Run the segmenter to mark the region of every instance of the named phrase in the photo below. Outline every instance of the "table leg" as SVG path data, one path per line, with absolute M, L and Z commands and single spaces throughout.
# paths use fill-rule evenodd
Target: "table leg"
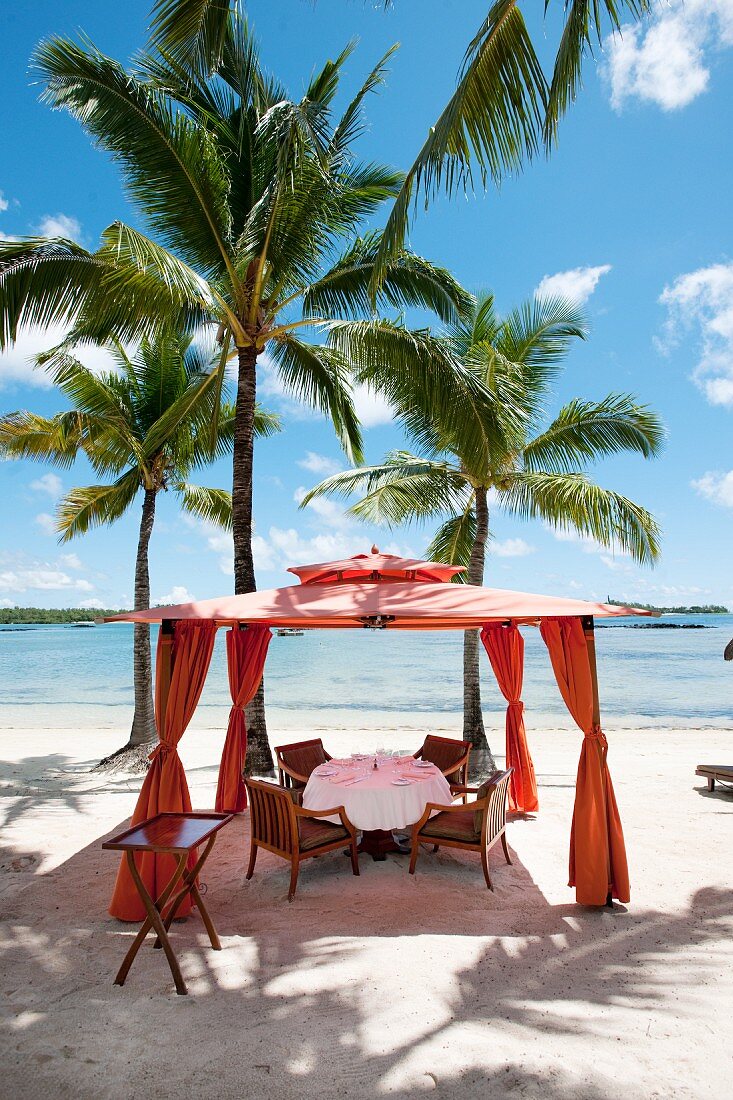
M 358 847 L 360 853 L 370 854 L 374 861 L 385 861 L 386 853 L 399 852 L 400 848 L 395 843 L 391 831 L 381 830 L 363 830 L 362 839 Z
M 131 875 L 142 900 L 148 915 L 126 955 L 113 984 L 123 985 L 136 954 L 151 928 L 155 930 L 164 949 L 174 980 L 178 995 L 184 995 L 188 992 L 177 960 L 171 945 L 161 916 L 161 912 L 184 873 L 188 857 L 186 852 L 180 854 L 175 872 L 155 903 L 146 888 L 137 868 L 133 851 L 128 850 L 126 854 Z
M 186 896 L 190 893 L 195 904 L 198 908 L 208 933 L 212 947 L 216 950 L 221 950 L 221 945 L 213 923 L 196 884 L 197 879 L 214 845 L 216 833 L 209 840 L 202 854 L 195 865 L 190 871 L 186 871 L 182 879 L 184 887 L 174 899 L 164 919 L 165 930 L 168 931 L 177 911 Z M 158 948 L 162 946 L 159 936 L 154 943 L 154 947 Z

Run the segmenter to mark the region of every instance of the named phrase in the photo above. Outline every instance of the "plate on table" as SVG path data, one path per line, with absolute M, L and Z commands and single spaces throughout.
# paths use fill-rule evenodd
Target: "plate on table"
M 432 768 L 434 765 L 429 761 L 419 760 L 414 761 L 414 766 L 420 768 Z
M 392 785 L 404 786 L 405 785 L 411 785 L 411 780 L 403 778 L 398 778 L 391 781 Z

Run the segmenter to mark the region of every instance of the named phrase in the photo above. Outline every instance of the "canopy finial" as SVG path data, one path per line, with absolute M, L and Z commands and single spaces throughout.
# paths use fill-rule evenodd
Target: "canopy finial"
M 375 555 L 379 554 L 379 549 L 376 544 L 372 544 L 371 552 L 374 556 Z

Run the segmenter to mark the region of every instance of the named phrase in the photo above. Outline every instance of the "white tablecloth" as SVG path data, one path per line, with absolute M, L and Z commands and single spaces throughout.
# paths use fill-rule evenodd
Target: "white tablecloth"
M 333 776 L 320 775 L 320 768 L 310 776 L 303 795 L 303 806 L 308 809 L 321 810 L 343 805 L 352 824 L 359 830 L 382 830 L 405 829 L 420 819 L 428 801 L 450 806 L 452 799 L 449 784 L 437 767 L 420 768 L 387 758 L 375 772 L 369 763 L 346 764 Z M 359 777 L 367 767 L 367 777 L 352 785 L 344 776 Z M 392 780 L 403 777 L 412 780 L 408 786 L 394 785 Z M 338 817 L 325 819 L 340 822 Z

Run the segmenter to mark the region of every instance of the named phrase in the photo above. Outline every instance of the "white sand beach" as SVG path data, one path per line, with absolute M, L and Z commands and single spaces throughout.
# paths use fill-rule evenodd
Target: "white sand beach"
M 247 815 L 224 830 L 207 867 L 208 900 L 224 949 L 213 953 L 198 915 L 174 927 L 174 940 L 190 995 L 177 997 L 163 954 L 144 946 L 123 989 L 111 983 L 136 926 L 121 925 L 106 914 L 118 856 L 100 849 L 102 839 L 123 827 L 134 806 L 140 778 L 91 774 L 89 765 L 121 742 L 121 732 L 2 730 L 3 839 L 0 869 L 2 960 L 2 1093 L 11 1098 L 238 1097 L 271 1094 L 286 1097 L 516 1096 L 554 1098 L 720 1097 L 729 1091 L 733 1000 L 733 794 L 708 793 L 693 773 L 696 763 L 733 760 L 730 730 L 609 731 L 610 764 L 626 834 L 632 885 L 631 904 L 598 911 L 577 907 L 566 883 L 568 836 L 580 735 L 561 730 L 531 736 L 542 805 L 537 819 L 515 820 L 507 828 L 514 866 L 493 853 L 494 894 L 486 890 L 477 857 L 459 852 L 424 853 L 412 879 L 403 855 L 378 863 L 363 855 L 358 879 L 340 853 L 305 863 L 294 902 L 287 903 L 288 868 L 282 861 L 261 853 L 252 882 L 244 881 L 248 839 Z M 195 809 L 212 807 L 222 732 L 193 728 L 180 743 Z M 423 738 L 414 730 L 378 736 L 395 748 L 414 748 Z M 356 739 L 349 734 L 323 733 L 331 752 L 352 750 Z M 359 743 L 374 748 L 377 734 L 370 728 Z

